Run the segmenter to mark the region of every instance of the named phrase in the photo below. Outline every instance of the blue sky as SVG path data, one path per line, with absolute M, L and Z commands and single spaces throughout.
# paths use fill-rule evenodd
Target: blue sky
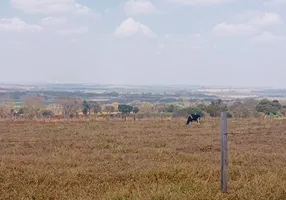
M 0 82 L 49 82 L 53 81 L 68 82 L 81 82 L 123 84 L 184 84 L 285 87 L 286 83 L 286 56 L 286 28 L 285 24 L 286 10 L 286 0 L 175 0 L 83 0 L 1 0 L 0 5 Z

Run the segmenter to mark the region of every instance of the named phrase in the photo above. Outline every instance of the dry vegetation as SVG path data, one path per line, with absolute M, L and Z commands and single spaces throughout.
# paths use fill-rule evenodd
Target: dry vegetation
M 58 123 L 26 122 L 0 122 L 0 199 L 118 199 L 151 199 L 155 200 L 172 199 L 216 200 L 227 199 L 243 199 L 247 200 L 262 199 L 286 199 L 286 120 L 261 120 L 255 119 L 249 120 L 233 119 L 229 120 L 229 194 L 220 193 L 220 146 L 219 123 L 218 119 L 206 119 L 202 125 L 194 124 L 186 128 L 184 120 L 166 120 L 114 121 Z

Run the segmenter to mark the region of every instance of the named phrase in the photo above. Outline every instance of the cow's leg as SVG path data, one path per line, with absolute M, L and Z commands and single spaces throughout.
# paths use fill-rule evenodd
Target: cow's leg
M 198 118 L 197 121 L 198 124 L 200 124 L 200 118 Z
M 186 125 L 189 125 L 190 121 L 191 123 L 191 118 L 189 116 L 186 123 Z

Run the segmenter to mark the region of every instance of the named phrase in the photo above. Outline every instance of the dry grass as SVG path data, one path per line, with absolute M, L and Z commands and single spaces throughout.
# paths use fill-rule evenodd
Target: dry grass
M 157 120 L 127 121 L 55 123 L 49 124 L 26 122 L 0 122 L 0 199 L 104 199 L 126 199 L 151 199 L 155 200 L 172 199 L 216 200 L 227 199 L 243 199 L 247 200 L 262 199 L 286 199 L 286 120 L 258 120 L 254 119 L 250 121 L 233 119 L 229 121 L 229 194 L 220 193 L 220 146 L 219 121 L 215 119 L 209 119 L 200 125 L 196 124 L 186 127 L 183 120 Z

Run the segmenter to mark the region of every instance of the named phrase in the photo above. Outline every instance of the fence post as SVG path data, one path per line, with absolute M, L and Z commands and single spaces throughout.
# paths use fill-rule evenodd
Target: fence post
M 225 193 L 227 192 L 228 170 L 228 147 L 227 128 L 227 114 L 226 112 L 222 112 L 221 115 L 221 190 L 224 194 Z

